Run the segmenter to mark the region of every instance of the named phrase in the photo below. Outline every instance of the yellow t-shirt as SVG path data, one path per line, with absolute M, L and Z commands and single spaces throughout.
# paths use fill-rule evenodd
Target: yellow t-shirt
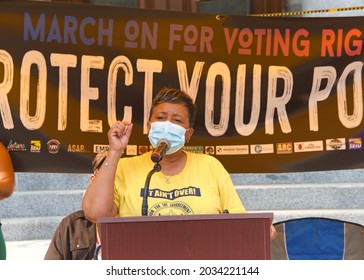
M 229 174 L 220 162 L 212 156 L 204 154 L 198 154 L 186 152 L 187 156 L 186 164 L 182 172 L 174 176 L 164 176 L 162 172 L 157 172 L 152 175 L 149 186 L 148 209 L 148 216 L 169 215 L 217 214 L 221 214 L 225 209 L 230 213 L 244 213 L 246 211 L 234 187 Z M 150 160 L 151 152 L 149 152 L 139 156 L 120 159 L 117 167 L 114 191 L 114 200 L 119 210 L 118 215 L 122 217 L 129 216 L 141 216 L 141 211 L 143 196 L 143 191 L 147 175 L 155 164 Z

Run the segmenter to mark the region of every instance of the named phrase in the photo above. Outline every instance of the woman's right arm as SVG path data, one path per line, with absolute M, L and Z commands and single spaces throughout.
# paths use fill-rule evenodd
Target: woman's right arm
M 8 197 L 13 193 L 15 185 L 15 177 L 12 162 L 9 154 L 7 150 L 3 145 L 4 144 L 0 143 L 0 200 L 1 200 Z
M 118 122 L 111 127 L 108 134 L 110 149 L 106 158 L 96 175 L 88 187 L 82 200 L 82 207 L 87 218 L 95 223 L 97 218 L 104 217 L 113 217 L 117 215 L 118 210 L 114 202 L 114 183 L 118 161 L 123 153 L 128 143 L 132 130 L 132 123 L 118 121 Z

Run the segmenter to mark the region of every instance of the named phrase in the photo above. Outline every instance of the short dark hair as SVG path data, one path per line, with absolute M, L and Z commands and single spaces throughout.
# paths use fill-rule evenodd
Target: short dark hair
M 156 96 L 153 100 L 151 108 L 149 117 L 151 117 L 156 106 L 162 103 L 166 103 L 181 104 L 185 105 L 188 111 L 189 121 L 190 128 L 191 127 L 193 127 L 197 113 L 197 107 L 190 96 L 188 94 L 181 90 L 173 88 L 165 87 L 158 92 Z

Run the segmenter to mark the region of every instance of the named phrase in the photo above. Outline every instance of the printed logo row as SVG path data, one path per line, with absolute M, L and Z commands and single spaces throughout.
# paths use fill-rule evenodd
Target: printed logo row
M 221 155 L 234 155 L 257 154 L 287 154 L 305 152 L 344 150 L 362 150 L 362 138 L 358 137 L 356 138 L 337 138 L 315 141 L 293 142 L 287 142 L 272 144 L 228 145 L 206 146 L 185 146 L 184 149 L 191 152 Z M 24 152 L 29 151 L 33 153 L 38 153 L 42 151 L 42 140 L 31 140 L 29 145 L 30 149 L 28 149 L 26 144 L 10 140 L 7 145 L 4 143 L 10 152 Z M 92 149 L 87 149 L 85 145 L 79 144 L 67 144 L 67 152 L 84 153 L 98 153 L 109 149 L 109 145 L 98 144 L 94 144 Z M 127 145 L 126 155 L 132 156 L 145 153 L 152 149 L 152 147 L 147 145 Z M 61 143 L 55 139 L 51 139 L 45 145 L 48 152 L 52 154 L 57 154 L 61 148 Z

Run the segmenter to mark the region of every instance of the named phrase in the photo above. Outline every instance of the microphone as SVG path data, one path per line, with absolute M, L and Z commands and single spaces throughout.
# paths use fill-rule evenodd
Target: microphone
M 170 141 L 164 138 L 158 140 L 157 145 L 155 149 L 152 153 L 151 156 L 151 160 L 155 163 L 156 163 L 160 162 L 163 158 L 165 153 L 169 150 L 171 146 Z

